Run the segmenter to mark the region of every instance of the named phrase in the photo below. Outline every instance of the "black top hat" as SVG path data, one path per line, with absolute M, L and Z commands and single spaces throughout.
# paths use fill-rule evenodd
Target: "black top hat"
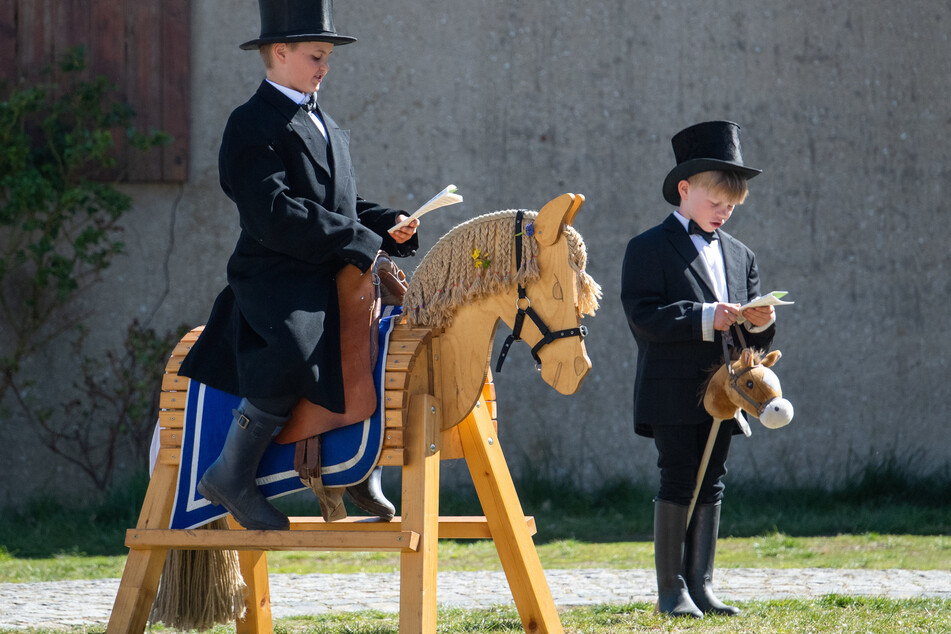
M 760 174 L 761 170 L 748 167 L 743 164 L 740 148 L 739 134 L 740 126 L 735 123 L 727 121 L 710 121 L 696 124 L 677 133 L 671 140 L 677 164 L 668 174 L 663 185 L 663 193 L 665 200 L 673 205 L 679 205 L 681 201 L 678 189 L 679 182 L 695 174 L 710 170 L 733 171 L 748 179 Z
M 281 42 L 305 42 L 312 41 L 329 42 L 339 46 L 356 41 L 356 38 L 337 34 L 334 28 L 332 14 L 332 0 L 258 0 L 261 20 L 261 34 L 259 38 L 242 44 L 240 48 L 246 50 L 256 49 L 265 44 Z

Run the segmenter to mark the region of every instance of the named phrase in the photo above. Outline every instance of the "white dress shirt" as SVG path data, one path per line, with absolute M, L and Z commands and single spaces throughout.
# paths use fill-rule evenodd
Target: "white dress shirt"
M 309 95 L 281 85 L 267 79 L 268 82 L 290 99 L 296 104 L 300 105 L 308 101 Z M 327 133 L 323 123 L 315 112 L 308 112 L 309 116 L 323 136 L 327 141 Z
M 688 233 L 691 240 L 697 249 L 707 271 L 714 283 L 714 291 L 719 303 L 729 303 L 725 272 L 725 265 L 718 238 L 714 232 L 714 239 L 708 243 L 703 237 L 695 234 L 689 234 L 688 228 L 690 220 L 675 210 L 673 214 Z M 715 340 L 714 320 L 716 303 L 703 303 L 702 318 L 702 340 L 711 342 Z M 775 321 L 775 316 L 773 320 L 761 327 L 757 327 L 748 321 L 743 324 L 749 332 L 760 332 L 766 329 Z

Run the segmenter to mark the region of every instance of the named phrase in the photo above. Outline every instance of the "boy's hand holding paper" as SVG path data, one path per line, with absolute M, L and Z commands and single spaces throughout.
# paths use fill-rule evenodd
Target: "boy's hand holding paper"
M 775 291 L 759 297 L 751 301 L 744 305 L 740 306 L 739 311 L 739 316 L 736 323 L 741 324 L 747 321 L 743 316 L 743 312 L 748 309 L 770 306 L 790 305 L 795 303 L 791 301 L 786 301 L 782 299 L 788 294 L 786 291 Z
M 450 185 L 437 194 L 418 209 L 410 216 L 389 229 L 391 233 L 409 224 L 414 220 L 431 211 L 438 208 L 458 203 L 463 201 L 463 197 L 455 193 L 457 189 L 455 185 Z

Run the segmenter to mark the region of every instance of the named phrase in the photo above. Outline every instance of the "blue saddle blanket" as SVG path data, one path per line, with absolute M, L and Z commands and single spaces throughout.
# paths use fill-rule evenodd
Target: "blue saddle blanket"
M 190 380 L 187 396 L 180 465 L 169 529 L 196 528 L 228 514 L 224 507 L 213 505 L 197 493 L 196 487 L 207 467 L 215 461 L 223 445 L 233 418 L 232 412 L 240 402 L 239 397 Z M 382 450 L 385 429 L 383 395 L 383 376 L 390 333 L 397 323 L 400 307 L 385 306 L 379 329 L 379 353 L 374 372 L 378 403 L 375 413 L 364 421 L 329 431 L 321 435 L 320 458 L 322 482 L 328 487 L 350 486 L 363 480 L 377 464 Z M 275 498 L 307 488 L 301 481 L 294 467 L 295 444 L 272 443 L 266 451 L 258 469 L 257 484 L 267 498 Z M 153 439 L 153 456 L 158 443 Z

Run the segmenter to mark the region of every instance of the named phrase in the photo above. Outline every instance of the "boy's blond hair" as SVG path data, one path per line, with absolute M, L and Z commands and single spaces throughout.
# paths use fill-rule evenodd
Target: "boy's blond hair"
M 731 204 L 739 205 L 743 203 L 748 194 L 748 188 L 747 179 L 737 172 L 728 170 L 711 170 L 697 173 L 686 179 L 691 186 L 701 187 L 724 198 Z
M 266 69 L 271 69 L 273 65 L 273 47 L 280 43 L 273 42 L 271 43 L 263 44 L 258 48 Z M 288 49 L 292 51 L 296 49 L 299 43 L 300 42 L 287 42 Z

